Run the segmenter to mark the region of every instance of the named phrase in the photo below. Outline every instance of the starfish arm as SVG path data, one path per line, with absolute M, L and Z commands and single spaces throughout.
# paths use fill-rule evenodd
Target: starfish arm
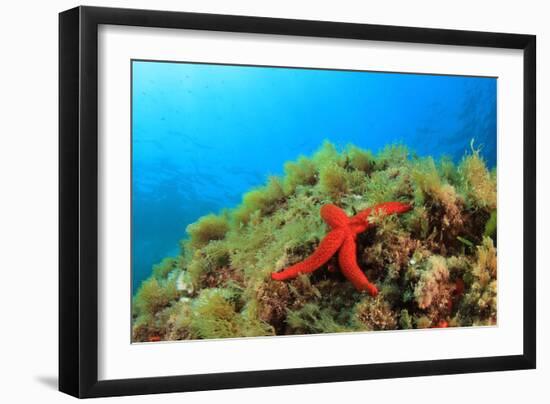
M 349 219 L 351 224 L 362 224 L 367 222 L 369 217 L 370 216 L 372 212 L 372 208 L 366 208 L 355 215 Z
M 364 229 L 360 226 L 367 226 L 368 228 L 368 219 L 372 214 L 377 215 L 383 215 L 385 216 L 393 214 L 399 214 L 404 213 L 409 211 L 413 208 L 410 204 L 399 202 L 384 202 L 386 203 L 381 203 L 369 208 L 365 209 L 361 211 L 350 219 L 350 225 L 358 229 L 357 233 L 366 230 L 366 227 Z
M 406 213 L 412 209 L 411 205 L 407 203 L 397 202 L 386 202 L 378 204 L 371 208 L 373 213 L 386 215 Z
M 320 215 L 328 225 L 332 228 L 343 227 L 348 226 L 349 219 L 345 212 L 340 208 L 332 204 L 326 204 L 321 207 L 320 211 Z
M 368 219 L 372 211 L 371 207 L 361 211 L 357 214 L 349 219 L 350 227 L 355 234 L 361 233 L 367 230 L 370 224 Z
M 370 295 L 374 297 L 378 294 L 378 290 L 374 284 L 370 282 L 358 265 L 356 258 L 356 247 L 355 240 L 353 236 L 348 235 L 344 241 L 340 249 L 338 257 L 341 271 L 346 278 L 354 285 L 357 290 L 362 291 L 367 290 Z
M 330 231 L 320 243 L 316 250 L 308 257 L 304 260 L 285 269 L 283 271 L 271 274 L 272 279 L 277 280 L 285 280 L 297 277 L 301 273 L 306 273 L 313 272 L 328 261 L 336 252 L 348 234 L 348 230 L 344 228 L 341 228 Z

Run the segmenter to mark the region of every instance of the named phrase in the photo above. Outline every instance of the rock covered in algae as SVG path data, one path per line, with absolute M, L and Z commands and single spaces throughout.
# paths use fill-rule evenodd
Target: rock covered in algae
M 167 258 L 154 267 L 151 277 L 143 282 L 133 300 L 133 340 L 137 342 L 365 331 L 438 327 L 442 324 L 450 326 L 495 325 L 497 320 L 496 189 L 496 171 L 488 169 L 478 150 L 473 148 L 456 166 L 450 159 L 413 156 L 403 145 L 390 145 L 376 155 L 352 145 L 340 151 L 331 143 L 326 142 L 312 157 L 303 156 L 285 164 L 283 177 L 270 177 L 266 184 L 245 194 L 242 203 L 234 209 L 205 216 L 189 226 L 179 256 Z M 312 253 L 329 229 L 319 216 L 321 205 L 333 203 L 352 215 L 370 206 L 387 201 L 409 202 L 414 208 L 405 215 L 371 218 L 375 225 L 357 237 L 357 262 L 381 292 L 376 298 L 356 291 L 342 275 L 334 258 L 317 271 L 284 282 L 271 280 L 270 274 L 303 260 Z

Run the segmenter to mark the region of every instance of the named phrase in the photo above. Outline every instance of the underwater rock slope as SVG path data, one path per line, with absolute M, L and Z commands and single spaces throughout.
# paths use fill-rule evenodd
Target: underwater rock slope
M 242 203 L 235 209 L 205 216 L 189 226 L 179 256 L 167 258 L 153 268 L 153 275 L 142 283 L 133 300 L 133 341 L 148 341 L 221 338 L 482 325 L 495 325 L 497 316 L 496 195 L 496 170 L 488 170 L 478 150 L 474 149 L 457 165 L 448 159 L 418 158 L 401 145 L 391 145 L 376 155 L 351 145 L 339 152 L 330 142 L 326 142 L 312 158 L 302 156 L 296 161 L 286 163 L 284 177 L 271 177 L 266 185 L 245 194 Z M 271 274 L 304 260 L 314 251 L 330 229 L 320 217 L 320 207 L 330 203 L 340 207 L 349 217 L 371 206 L 390 201 L 409 203 L 413 209 L 401 215 L 371 215 L 371 225 L 356 237 L 357 264 L 379 291 L 375 297 L 358 291 L 342 276 L 335 256 L 317 271 L 284 281 L 272 280 Z

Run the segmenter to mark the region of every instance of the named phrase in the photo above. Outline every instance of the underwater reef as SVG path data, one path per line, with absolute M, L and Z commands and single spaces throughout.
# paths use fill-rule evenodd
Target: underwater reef
M 141 284 L 132 301 L 132 340 L 138 342 L 409 329 L 496 325 L 497 320 L 496 171 L 488 169 L 478 149 L 473 146 L 457 165 L 447 158 L 418 157 L 401 145 L 391 145 L 376 154 L 351 145 L 340 151 L 328 141 L 312 156 L 285 163 L 283 177 L 270 177 L 266 184 L 245 194 L 240 205 L 233 209 L 205 216 L 189 226 L 179 256 L 166 258 L 153 268 L 152 275 Z M 357 276 L 368 278 L 370 290 L 362 290 L 350 277 L 343 274 L 337 254 L 326 254 L 313 265 L 308 257 L 318 258 L 315 252 L 333 229 L 320 217 L 323 206 L 342 212 L 330 217 L 340 217 L 353 224 L 354 217 L 363 217 L 365 225 L 347 233 L 354 243 L 339 237 L 333 250 L 346 248 L 346 267 L 353 267 Z M 398 214 L 377 214 L 375 206 L 392 206 Z M 309 267 L 307 274 L 298 269 Z

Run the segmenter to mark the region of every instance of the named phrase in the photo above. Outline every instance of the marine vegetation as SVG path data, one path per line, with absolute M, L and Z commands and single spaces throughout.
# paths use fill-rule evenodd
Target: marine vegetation
M 496 171 L 488 169 L 479 149 L 472 147 L 457 164 L 447 158 L 418 157 L 402 145 L 389 145 L 377 154 L 351 145 L 340 150 L 326 141 L 312 157 L 301 156 L 295 161 L 286 163 L 283 176 L 269 178 L 266 184 L 245 194 L 241 204 L 233 209 L 205 216 L 189 226 L 179 256 L 167 258 L 153 268 L 151 277 L 143 282 L 133 298 L 132 328 L 133 342 L 140 342 L 366 331 L 496 325 L 497 318 L 497 224 Z

